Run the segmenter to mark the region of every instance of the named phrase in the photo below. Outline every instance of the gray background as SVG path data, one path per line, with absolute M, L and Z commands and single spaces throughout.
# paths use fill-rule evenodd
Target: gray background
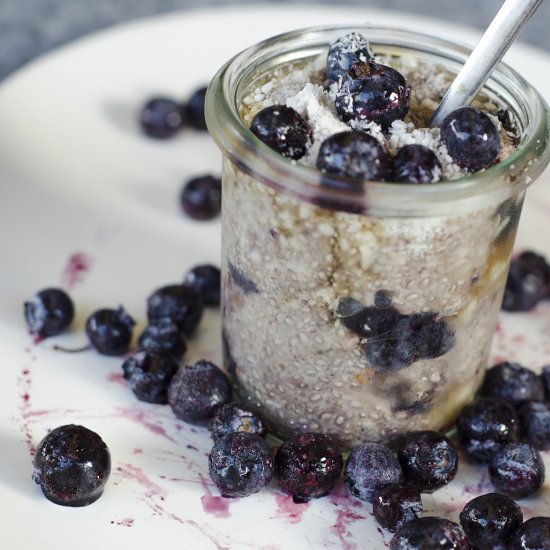
M 184 9 L 196 9 L 207 6 L 235 4 L 258 4 L 258 0 L 204 0 L 200 3 L 195 0 L 0 0 L 0 79 L 43 52 L 77 37 L 114 24 L 149 15 Z M 344 3 L 334 0 L 309 0 L 310 3 L 336 4 L 361 6 L 406 11 L 419 16 L 423 13 L 455 23 L 462 23 L 485 28 L 502 4 L 503 0 L 348 0 Z M 521 35 L 521 39 L 550 51 L 550 0 L 544 0 L 534 17 L 528 24 Z M 305 4 L 309 1 L 278 0 L 278 4 L 293 3 Z

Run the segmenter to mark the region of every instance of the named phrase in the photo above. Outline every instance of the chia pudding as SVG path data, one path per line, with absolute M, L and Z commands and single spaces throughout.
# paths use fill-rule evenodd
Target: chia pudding
M 272 432 L 284 437 L 311 431 L 327 433 L 347 449 L 365 440 L 381 441 L 403 431 L 447 428 L 475 392 L 483 377 L 500 306 L 525 189 L 549 161 L 541 98 L 529 114 L 525 95 L 536 93 L 527 85 L 514 96 L 507 92 L 506 82 L 520 78 L 507 68 L 480 93 L 473 106 L 489 117 L 498 140 L 498 152 L 490 164 L 476 172 L 450 154 L 439 128 L 428 128 L 430 118 L 468 52 L 449 43 L 414 33 L 365 27 L 360 29 L 317 29 L 280 36 L 238 56 L 215 77 L 207 98 L 207 123 L 223 151 L 222 252 L 223 329 L 226 363 L 246 403 L 259 409 Z M 348 117 L 337 107 L 347 75 L 328 78 L 327 59 L 330 44 L 354 31 L 369 38 L 370 45 L 350 45 L 359 56 L 343 72 L 354 77 L 381 65 L 395 69 L 407 83 L 393 96 L 407 101 L 394 120 Z M 369 136 L 366 147 L 386 155 L 374 161 L 375 176 L 358 179 L 318 168 L 326 140 L 347 131 Z M 264 146 L 252 134 L 257 114 L 275 107 L 293 112 L 289 127 L 296 131 L 305 120 L 304 147 L 297 155 L 295 147 L 280 154 Z M 395 166 L 398 152 L 410 143 L 427 147 L 435 158 L 427 183 L 391 183 L 396 171 L 376 172 L 384 165 Z

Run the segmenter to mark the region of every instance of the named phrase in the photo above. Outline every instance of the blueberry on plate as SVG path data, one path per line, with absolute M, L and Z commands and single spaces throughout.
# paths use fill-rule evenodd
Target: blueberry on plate
M 352 449 L 345 464 L 344 473 L 344 481 L 351 494 L 364 501 L 372 503 L 376 494 L 387 485 L 403 482 L 403 473 L 399 463 L 388 447 L 378 443 L 365 442 Z
M 335 82 L 342 76 L 355 64 L 359 62 L 366 62 L 372 59 L 373 55 L 368 42 L 360 33 L 352 32 L 338 39 L 330 45 L 329 51 L 327 57 L 327 62 L 326 75 L 329 80 Z
M 533 494 L 540 490 L 544 482 L 545 476 L 545 468 L 541 456 L 535 448 L 526 443 L 517 442 L 508 444 L 496 453 L 489 464 L 489 476 L 492 483 L 498 492 L 505 494 L 515 499 L 523 498 Z
M 204 307 L 201 297 L 192 288 L 182 285 L 167 285 L 156 290 L 147 298 L 147 315 L 150 323 L 155 324 L 168 320 L 177 325 L 184 335 L 189 335 L 195 331 L 202 317 Z
M 217 407 L 231 401 L 231 384 L 224 372 L 211 362 L 204 360 L 199 360 L 192 366 L 186 366 L 179 369 L 172 379 L 168 389 L 168 401 L 176 417 L 188 423 L 205 425 L 214 414 Z
M 518 409 L 519 422 L 521 427 L 521 431 L 524 438 L 528 442 L 534 447 L 539 450 L 550 450 L 550 401 L 543 402 L 532 401 L 522 404 Z
M 324 173 L 364 181 L 384 181 L 388 174 L 388 167 L 389 163 L 388 156 L 384 148 L 377 139 L 361 131 L 346 131 L 331 135 L 321 144 L 316 163 L 317 168 Z M 322 183 L 330 185 L 330 181 L 322 179 Z
M 375 494 L 373 502 L 373 514 L 379 525 L 391 532 L 395 532 L 409 521 L 421 517 L 423 509 L 420 493 L 417 488 L 409 484 L 403 483 L 399 483 L 386 486 Z
M 159 354 L 170 354 L 177 360 L 181 359 L 187 349 L 187 344 L 178 326 L 169 318 L 160 318 L 155 322 L 147 325 L 138 338 L 138 350 Z
M 166 139 L 171 137 L 177 133 L 183 126 L 185 121 L 184 112 L 181 105 L 177 102 L 169 98 L 163 97 L 149 99 L 141 110 L 139 120 L 142 130 L 147 136 L 158 139 Z
M 432 431 L 409 432 L 401 439 L 398 451 L 398 459 L 402 469 L 405 481 L 415 486 L 421 492 L 430 493 L 444 486 L 454 479 L 458 468 L 458 456 L 455 448 L 449 439 L 442 434 Z
M 177 360 L 172 355 L 166 354 L 158 354 L 142 351 L 137 353 L 125 360 L 122 366 L 123 374 L 124 379 L 128 381 L 128 385 L 138 399 L 142 401 L 150 403 L 165 404 L 168 402 L 167 393 L 171 380 L 176 373 L 179 367 Z
M 187 125 L 197 130 L 205 131 L 207 128 L 205 118 L 205 98 L 207 90 L 207 87 L 201 87 L 192 94 L 184 107 L 185 117 L 185 121 Z
M 31 333 L 40 337 L 44 338 L 57 335 L 69 327 L 74 317 L 74 306 L 72 300 L 66 292 L 58 288 L 46 288 L 37 293 L 24 303 L 24 313 L 27 325 Z
M 278 449 L 275 458 L 276 476 L 281 486 L 292 493 L 294 502 L 306 502 L 312 498 L 316 498 L 326 495 L 334 486 L 339 477 L 343 464 L 342 455 L 333 442 L 328 436 L 316 433 L 305 433 L 286 440 Z
M 517 363 L 511 362 L 504 362 L 498 364 L 487 370 L 483 383 L 478 393 L 483 396 L 500 398 L 515 406 L 518 406 L 527 401 L 540 401 L 544 400 L 544 387 L 541 378 L 532 371 Z
M 515 533 L 511 540 L 509 550 L 546 550 L 550 549 L 550 517 L 534 517 L 525 522 Z
M 520 507 L 510 497 L 495 493 L 490 493 L 475 498 L 467 503 L 460 514 L 460 523 L 468 538 L 470 544 L 479 550 L 506 550 L 511 537 L 523 522 L 523 515 Z
M 202 175 L 191 178 L 184 183 L 181 193 L 180 200 L 181 206 L 183 210 L 190 218 L 201 221 L 210 220 L 218 216 L 221 210 L 222 192 L 222 186 L 220 178 L 210 175 Z
M 202 297 L 203 303 L 207 306 L 220 306 L 221 276 L 220 269 L 214 265 L 206 264 L 202 264 L 194 267 L 185 274 L 183 284 L 192 288 Z
M 127 313 L 121 305 L 118 309 L 102 309 L 98 310 L 89 316 L 86 322 L 85 329 L 89 340 L 93 348 L 101 354 L 111 356 L 122 355 L 126 353 L 129 349 L 132 337 L 132 333 L 135 322 Z
M 438 182 L 441 178 L 442 174 L 442 167 L 435 153 L 430 149 L 419 144 L 411 144 L 403 147 L 398 151 L 392 162 L 391 176 L 391 180 L 395 182 L 403 183 L 426 184 Z
M 404 77 L 393 68 L 370 61 L 355 63 L 339 80 L 335 100 L 335 106 L 339 118 L 345 122 L 354 121 L 372 121 L 379 124 L 385 128 L 389 127 L 393 121 L 403 119 L 408 112 L 410 91 Z
M 514 407 L 506 401 L 496 398 L 480 398 L 473 403 L 463 408 L 457 419 L 457 427 L 458 439 L 464 451 L 475 461 L 481 463 L 488 463 L 497 451 L 507 444 L 518 440 L 519 430 L 519 421 Z
M 235 432 L 226 435 L 214 444 L 208 458 L 210 475 L 223 497 L 244 497 L 258 492 L 270 483 L 274 473 L 274 456 L 270 447 L 264 439 L 256 434 L 241 432 Z
M 40 486 L 46 498 L 59 505 L 78 507 L 91 504 L 101 496 L 110 474 L 111 465 L 110 454 L 106 445 L 98 434 L 82 426 L 69 424 L 56 428 L 47 434 L 37 447 L 34 462 L 33 480 Z
M 509 312 L 528 311 L 532 309 L 544 298 L 548 295 L 549 287 L 549 280 L 550 269 L 543 258 L 533 253 L 525 253 L 512 261 L 509 269 L 504 292 L 502 304 L 502 309 Z
M 312 133 L 306 121 L 300 114 L 290 107 L 282 105 L 274 105 L 263 109 L 254 116 L 250 126 L 250 129 L 255 136 L 268 146 L 282 155 L 294 160 L 297 160 L 304 156 L 312 142 Z
M 214 442 L 216 442 L 229 433 L 242 432 L 253 433 L 262 436 L 266 435 L 266 429 L 260 417 L 248 407 L 240 403 L 232 402 L 220 406 L 216 409 L 207 427 L 211 433 Z
M 466 535 L 460 525 L 447 519 L 436 517 L 425 517 L 418 518 L 404 524 L 395 534 L 390 543 L 390 550 L 469 550 L 470 547 Z
M 441 140 L 446 146 L 449 154 L 457 164 L 471 172 L 475 172 L 489 167 L 495 163 L 500 152 L 500 137 L 499 130 L 487 114 L 473 107 L 462 107 L 452 112 L 446 116 L 441 125 Z

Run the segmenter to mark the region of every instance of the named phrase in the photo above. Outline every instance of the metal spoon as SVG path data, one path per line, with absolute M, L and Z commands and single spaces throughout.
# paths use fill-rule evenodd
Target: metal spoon
M 451 112 L 456 109 L 470 104 L 489 77 L 495 67 L 500 61 L 524 26 L 543 0 L 506 0 L 446 93 L 431 119 L 430 127 L 440 126 L 444 118 Z

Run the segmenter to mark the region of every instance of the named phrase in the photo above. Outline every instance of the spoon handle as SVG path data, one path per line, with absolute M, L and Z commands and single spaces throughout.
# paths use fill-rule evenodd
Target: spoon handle
M 539 6 L 543 0 L 506 0 L 448 90 L 435 112 L 430 122 L 431 127 L 440 126 L 445 116 L 456 109 L 470 104 L 489 77 L 494 68 L 500 61 L 528 20 Z

